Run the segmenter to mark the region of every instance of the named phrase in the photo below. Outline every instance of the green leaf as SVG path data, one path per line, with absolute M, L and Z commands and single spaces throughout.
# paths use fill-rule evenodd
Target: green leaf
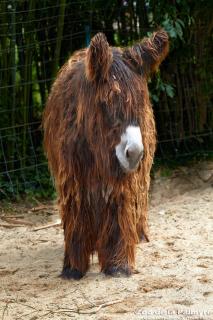
M 167 96 L 170 96 L 168 97 L 173 98 L 174 96 L 174 92 L 175 94 L 174 89 L 171 85 L 165 84 L 165 89 Z
M 183 38 L 183 33 L 181 25 L 176 21 L 175 24 L 175 26 L 177 34 L 182 41 Z
M 152 93 L 151 97 L 154 102 L 159 102 L 159 99 L 157 95 L 153 94 Z
M 177 18 L 177 22 L 183 27 L 185 27 L 185 25 L 183 21 L 184 20 L 178 19 Z

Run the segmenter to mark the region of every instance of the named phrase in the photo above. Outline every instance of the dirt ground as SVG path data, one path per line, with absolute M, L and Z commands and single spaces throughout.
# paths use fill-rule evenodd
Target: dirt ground
M 35 228 L 58 221 L 57 210 L 50 204 L 0 205 L 0 319 L 4 320 L 13 319 L 35 320 L 40 319 L 91 319 L 106 320 L 117 319 L 140 320 L 185 319 L 208 320 L 213 319 L 213 203 L 213 162 L 205 162 L 190 168 L 183 167 L 169 173 L 170 177 L 161 177 L 169 174 L 163 170 L 157 172 L 152 185 L 150 210 L 149 214 L 151 242 L 138 244 L 135 274 L 130 277 L 107 277 L 99 272 L 99 267 L 95 256 L 88 274 L 79 282 L 62 280 L 58 276 L 62 266 L 63 254 L 63 233 L 59 226 L 35 231 Z

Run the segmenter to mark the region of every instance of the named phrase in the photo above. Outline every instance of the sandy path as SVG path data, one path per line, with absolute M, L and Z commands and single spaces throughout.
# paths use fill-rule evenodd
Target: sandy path
M 79 282 L 61 280 L 58 275 L 62 265 L 63 253 L 63 234 L 59 227 L 33 232 L 33 227 L 27 226 L 10 229 L 0 227 L 0 319 L 22 319 L 26 320 L 47 319 L 97 319 L 101 320 L 120 319 L 156 320 L 169 319 L 195 319 L 208 320 L 213 319 L 213 235 L 212 231 L 213 221 L 213 196 L 212 179 L 205 176 L 210 174 L 213 165 L 209 164 L 208 170 L 195 178 L 194 171 L 186 169 L 168 179 L 156 177 L 152 192 L 152 199 L 150 211 L 150 224 L 151 242 L 138 245 L 136 270 L 133 276 L 129 278 L 122 277 L 110 278 L 101 274 L 95 256 L 89 273 Z M 24 214 L 24 219 L 38 225 L 54 221 L 59 217 L 55 214 L 49 215 L 39 212 L 35 214 L 24 213 L 23 208 L 19 209 L 17 214 Z

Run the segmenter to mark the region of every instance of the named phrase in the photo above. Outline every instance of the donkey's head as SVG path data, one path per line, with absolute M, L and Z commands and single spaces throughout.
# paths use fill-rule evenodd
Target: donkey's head
M 160 30 L 148 38 L 130 48 L 121 49 L 110 47 L 103 33 L 99 33 L 93 38 L 86 53 L 85 68 L 86 76 L 87 80 L 97 88 L 97 103 L 102 110 L 105 126 L 105 134 L 108 139 L 108 143 L 110 151 L 114 152 L 121 168 L 126 172 L 130 172 L 136 170 L 143 156 L 146 152 L 143 135 L 144 131 L 143 120 L 144 115 L 143 110 L 144 106 L 149 103 L 149 98 L 147 86 L 147 80 L 151 73 L 155 71 L 168 53 L 168 37 L 166 31 Z

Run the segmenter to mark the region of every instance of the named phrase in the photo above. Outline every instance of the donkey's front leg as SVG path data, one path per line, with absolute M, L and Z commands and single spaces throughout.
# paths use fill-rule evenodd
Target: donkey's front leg
M 85 205 L 84 200 L 78 207 L 73 198 L 66 206 L 61 207 L 62 213 L 62 219 L 64 227 L 64 237 L 65 245 L 64 262 L 62 271 L 61 276 L 68 279 L 80 279 L 84 276 L 87 271 L 89 267 L 90 254 L 94 251 L 94 241 L 93 228 L 91 219 L 92 215 L 90 214 L 88 205 Z
M 116 201 L 114 200 L 113 204 L 108 207 L 104 215 L 105 217 L 98 240 L 98 253 L 99 261 L 101 266 L 101 270 L 108 275 L 115 275 L 119 273 L 124 274 L 128 276 L 131 275 L 135 262 L 135 258 L 136 244 L 138 241 L 136 226 L 129 210 L 126 206 L 123 200 L 123 196 Z

